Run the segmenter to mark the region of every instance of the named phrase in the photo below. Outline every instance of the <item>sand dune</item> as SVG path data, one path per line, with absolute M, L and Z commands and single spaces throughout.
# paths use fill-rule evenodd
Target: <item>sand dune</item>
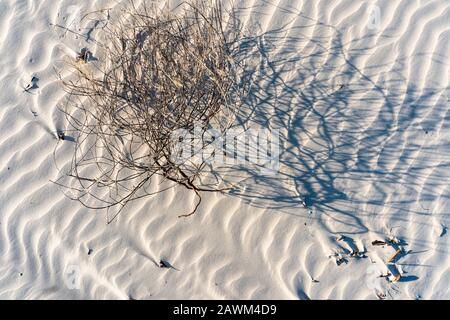
M 422 1 L 280 0 L 244 0 L 233 3 L 241 20 L 254 37 L 253 44 L 265 55 L 254 71 L 253 101 L 257 105 L 252 121 L 281 130 L 280 173 L 270 178 L 248 170 L 239 191 L 228 195 L 206 194 L 198 212 L 190 219 L 177 219 L 178 215 L 195 202 L 194 195 L 180 188 L 134 203 L 108 226 L 106 212 L 88 210 L 66 198 L 58 186 L 51 183 L 70 162 L 73 145 L 69 140 L 57 143 L 56 131 L 65 129 L 66 124 L 57 106 L 66 97 L 55 74 L 65 60 L 85 46 L 95 53 L 95 33 L 91 22 L 77 26 L 75 16 L 103 8 L 117 8 L 119 1 L 40 1 L 2 0 L 0 4 L 0 229 L 0 298 L 149 299 L 175 298 L 214 299 L 377 299 L 376 292 L 382 290 L 389 299 L 449 299 L 450 267 L 449 236 L 446 230 L 450 226 L 449 147 L 450 3 L 445 0 Z M 395 251 L 393 246 L 372 246 L 371 241 L 392 237 L 398 238 L 406 254 L 393 266 L 386 262 Z M 396 283 L 377 277 L 393 269 L 402 271 L 402 279 Z M 64 25 L 91 37 L 90 41 L 55 26 Z M 176 269 L 158 268 L 160 259 L 170 262 Z M 352 257 L 355 248 L 367 257 Z M 339 257 L 347 261 L 337 266 Z

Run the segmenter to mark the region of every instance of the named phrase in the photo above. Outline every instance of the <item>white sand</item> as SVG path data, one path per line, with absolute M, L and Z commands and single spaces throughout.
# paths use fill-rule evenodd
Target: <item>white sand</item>
M 375 291 L 384 291 L 389 299 L 450 298 L 450 235 L 445 233 L 450 224 L 450 144 L 449 91 L 450 59 L 450 2 L 446 0 L 384 0 L 374 1 L 336 0 L 259 0 L 237 1 L 240 17 L 256 35 L 267 32 L 260 42 L 270 61 L 256 75 L 260 89 L 259 118 L 282 130 L 283 140 L 280 172 L 275 180 L 254 178 L 246 183 L 246 197 L 215 194 L 206 195 L 198 213 L 190 219 L 176 218 L 187 208 L 192 208 L 195 196 L 180 188 L 133 204 L 110 225 L 106 225 L 106 213 L 88 210 L 64 197 L 60 189 L 49 181 L 60 175 L 52 158 L 57 140 L 51 132 L 66 126 L 57 105 L 65 97 L 53 71 L 64 59 L 86 46 L 95 52 L 94 44 L 49 24 L 69 24 L 76 13 L 117 6 L 115 1 L 50 1 L 0 0 L 0 298 L 153 299 L 167 298 L 252 299 L 377 299 Z M 392 247 L 372 247 L 372 240 L 383 240 L 392 235 L 407 243 L 404 247 L 408 254 L 398 260 L 396 269 L 403 272 L 402 282 L 394 283 L 376 277 L 388 271 L 386 260 L 395 252 Z M 62 169 L 70 161 L 73 144 L 66 141 L 57 146 L 56 164 Z M 371 28 L 370 5 L 380 6 L 380 28 Z M 369 257 L 359 259 L 348 257 L 352 242 Z M 156 268 L 159 259 L 165 259 L 180 271 Z M 23 92 L 33 76 L 39 78 L 38 88 Z M 349 263 L 337 266 L 333 253 L 342 253 Z M 81 25 L 81 33 L 86 34 L 90 25 Z M 306 199 L 307 209 L 302 206 L 301 197 Z M 341 234 L 348 238 L 336 241 Z

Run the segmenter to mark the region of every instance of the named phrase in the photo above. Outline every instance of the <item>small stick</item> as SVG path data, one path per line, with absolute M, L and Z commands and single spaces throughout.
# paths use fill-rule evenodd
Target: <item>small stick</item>
M 386 262 L 391 263 L 396 260 L 398 256 L 402 253 L 402 250 L 398 249 L 388 260 L 388 261 Z
M 376 240 L 372 242 L 372 245 L 375 246 L 380 246 L 387 245 L 387 243 L 383 241 L 379 240 Z

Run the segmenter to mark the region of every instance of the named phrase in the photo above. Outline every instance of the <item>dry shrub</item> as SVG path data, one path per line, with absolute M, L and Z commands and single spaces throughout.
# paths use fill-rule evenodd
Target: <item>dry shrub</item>
M 181 129 L 191 132 L 195 127 L 203 131 L 214 129 L 222 135 L 232 127 L 247 90 L 239 83 L 240 63 L 235 62 L 241 33 L 234 15 L 221 7 L 219 0 L 212 5 L 206 5 L 201 2 L 185 3 L 170 12 L 146 6 L 136 7 L 132 6 L 114 22 L 110 21 L 102 30 L 97 62 L 91 62 L 85 57 L 70 65 L 75 69 L 76 79 L 62 81 L 69 95 L 68 102 L 64 110 L 70 125 L 77 134 L 74 156 L 68 173 L 69 183 L 57 182 L 71 190 L 70 197 L 90 208 L 101 209 L 119 207 L 118 212 L 131 201 L 163 192 L 165 187 L 152 192 L 149 187 L 154 177 L 159 176 L 161 180 L 171 182 L 168 187 L 180 185 L 195 192 L 198 200 L 192 211 L 184 216 L 195 213 L 201 201 L 201 192 L 212 192 L 228 190 L 204 156 L 201 161 L 188 159 L 182 162 L 173 160 L 178 144 L 173 135 Z M 203 150 L 212 141 L 201 140 Z

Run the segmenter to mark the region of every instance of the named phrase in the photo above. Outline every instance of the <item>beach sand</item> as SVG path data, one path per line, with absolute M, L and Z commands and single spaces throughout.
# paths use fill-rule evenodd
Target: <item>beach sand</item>
M 94 21 L 83 20 L 79 26 L 77 18 L 91 11 L 118 7 L 118 1 L 54 1 L 0 0 L 0 299 L 377 299 L 380 292 L 388 299 L 450 299 L 450 239 L 446 228 L 450 225 L 450 127 L 449 110 L 450 42 L 450 3 L 446 0 L 391 0 L 365 1 L 343 0 L 258 0 L 236 1 L 233 5 L 246 28 L 255 38 L 264 57 L 255 69 L 253 90 L 258 92 L 255 119 L 266 126 L 281 129 L 280 172 L 270 177 L 251 175 L 242 184 L 243 191 L 238 194 L 205 194 L 198 212 L 188 219 L 178 219 L 183 211 L 194 206 L 196 195 L 180 187 L 131 204 L 109 225 L 106 212 L 89 210 L 68 199 L 53 182 L 70 163 L 74 144 L 70 141 L 58 141 L 55 132 L 66 128 L 67 124 L 58 106 L 66 96 L 56 74 L 66 59 L 74 59 L 80 49 L 86 47 L 96 53 Z M 383 246 L 372 246 L 372 240 L 393 241 Z M 174 268 L 159 268 L 160 260 L 168 261 Z M 387 263 L 399 247 L 402 251 L 393 262 Z M 80 31 L 80 36 L 54 25 Z

